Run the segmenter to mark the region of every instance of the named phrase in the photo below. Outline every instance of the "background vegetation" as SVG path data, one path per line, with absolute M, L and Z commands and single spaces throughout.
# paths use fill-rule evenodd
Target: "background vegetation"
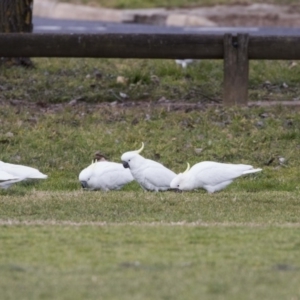
M 165 99 L 178 101 L 208 103 L 219 103 L 222 98 L 223 66 L 221 61 L 206 60 L 196 61 L 185 69 L 178 66 L 174 60 L 96 59 L 33 59 L 36 68 L 32 70 L 23 70 L 11 68 L 1 70 L 0 79 L 1 90 L 0 99 L 16 99 L 42 103 L 54 103 L 69 102 L 75 99 L 89 103 L 133 101 L 149 101 L 154 102 Z M 249 101 L 264 100 L 299 100 L 299 88 L 298 81 L 300 74 L 300 65 L 295 61 L 250 61 Z

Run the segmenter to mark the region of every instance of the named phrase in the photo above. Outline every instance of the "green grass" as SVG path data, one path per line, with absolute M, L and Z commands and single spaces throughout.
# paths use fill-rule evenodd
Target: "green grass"
M 64 2 L 68 2 L 76 4 L 85 4 L 96 5 L 104 7 L 119 8 L 147 8 L 160 7 L 173 8 L 180 7 L 189 8 L 203 6 L 210 6 L 218 4 L 227 5 L 240 4 L 263 3 L 267 3 L 281 5 L 288 5 L 292 4 L 295 5 L 299 4 L 298 0 L 238 0 L 240 1 L 234 0 L 171 0 L 151 0 L 146 1 L 142 0 L 63 0 Z
M 68 102 L 74 99 L 78 99 L 87 102 L 106 102 L 123 101 L 120 92 L 127 94 L 129 98 L 125 101 L 137 100 L 156 101 L 163 97 L 169 100 L 208 103 L 219 103 L 222 99 L 223 71 L 223 61 L 205 60 L 195 62 L 185 70 L 176 65 L 174 60 L 96 59 L 33 59 L 37 69 L 29 70 L 12 69 L 1 69 L 0 80 L 1 90 L 0 99 L 20 99 L 33 102 L 46 103 L 55 103 Z M 299 88 L 298 81 L 300 74 L 300 65 L 296 63 L 292 65 L 290 61 L 250 61 L 249 99 L 253 101 L 260 100 L 288 100 L 299 99 Z M 123 77 L 120 84 L 118 80 L 119 75 Z
M 204 106 L 221 100 L 222 66 L 221 61 L 200 61 L 186 70 L 179 69 L 173 61 L 142 60 L 35 59 L 36 68 L 30 71 L 18 68 L 0 69 L 0 146 L 1 160 L 35 167 L 50 176 L 46 181 L 17 183 L 8 190 L 0 190 L 0 299 L 188 299 L 296 299 L 300 298 L 299 279 L 299 181 L 300 115 L 298 111 L 279 106 L 264 108 L 223 108 L 219 106 Z M 90 163 L 96 150 L 100 150 L 112 160 L 119 162 L 122 152 L 140 148 L 141 141 L 145 142 L 144 156 L 161 162 L 176 172 L 185 170 L 187 160 L 191 165 L 203 160 L 249 164 L 263 168 L 263 172 L 235 180 L 225 191 L 211 195 L 202 190 L 178 194 L 173 192 L 157 193 L 143 192 L 135 181 L 118 192 L 86 192 L 81 190 L 78 180 L 78 173 Z M 290 62 L 250 62 L 250 97 L 254 100 L 288 100 L 298 96 L 299 65 L 289 68 Z M 200 103 L 204 105 L 194 109 L 178 104 L 179 102 Z M 173 100 L 163 107 L 156 102 L 162 97 Z M 119 92 L 127 93 L 131 99 L 120 100 Z M 127 77 L 127 83 L 117 83 L 117 76 Z M 78 99 L 76 104 L 68 104 L 71 99 Z M 285 158 L 284 164 L 280 164 L 280 156 Z M 283 81 L 289 86 L 281 89 Z
M 64 106 L 53 112 L 40 112 L 36 107 L 1 105 L 1 150 L 2 160 L 36 166 L 49 175 L 49 180 L 32 183 L 20 183 L 7 190 L 0 190 L 0 241 L 0 286 L 3 299 L 134 299 L 201 299 L 277 299 L 297 297 L 299 293 L 299 243 L 297 237 L 299 226 L 298 208 L 299 204 L 299 113 L 282 107 L 249 109 L 228 109 L 214 108 L 203 111 L 174 111 L 159 107 L 118 108 L 118 106 L 79 105 L 75 106 Z M 177 172 L 185 168 L 185 162 L 195 163 L 207 159 L 221 161 L 250 163 L 264 169 L 262 173 L 237 180 L 224 191 L 211 195 L 203 191 L 183 193 L 144 193 L 136 183 L 129 184 L 122 192 L 85 192 L 81 190 L 77 178 L 78 174 L 90 161 L 95 150 L 100 149 L 117 162 L 122 152 L 138 147 L 141 140 L 146 141 L 145 156 L 162 162 Z M 278 155 L 287 158 L 285 167 L 279 164 Z M 203 151 L 197 155 L 194 149 L 202 147 Z M 274 160 L 269 166 L 265 166 L 272 156 Z M 256 125 L 263 120 L 263 126 Z
M 210 227 L 160 226 L 143 227 L 127 225 L 121 227 L 117 226 L 84 227 L 76 228 L 67 226 L 43 227 L 3 227 L 0 234 L 2 242 L 0 264 L 0 283 L 2 299 L 133 299 L 208 299 L 289 299 L 299 296 L 299 253 L 298 230 L 287 228 Z
M 138 223 L 143 224 L 163 222 L 165 224 L 176 222 L 198 223 L 203 225 L 214 226 L 214 224 L 234 224 L 242 226 L 250 224 L 260 226 L 294 224 L 299 225 L 299 218 L 297 208 L 299 204 L 299 194 L 298 190 L 292 192 L 284 191 L 264 191 L 256 192 L 238 191 L 239 180 L 230 189 L 213 195 L 202 192 L 188 192 L 180 194 L 172 192 L 160 193 L 145 193 L 139 189 L 135 191 L 121 191 L 105 193 L 101 192 L 84 192 L 78 189 L 72 192 L 53 192 L 29 191 L 25 194 L 17 194 L 13 188 L 7 193 L 2 192 L 1 197 L 0 219 L 5 222 L 13 221 L 20 222 L 40 222 L 45 225 L 52 223 L 50 222 L 67 224 L 67 222 L 88 224 L 92 222 L 100 223 L 105 222 L 123 225 L 129 223 Z

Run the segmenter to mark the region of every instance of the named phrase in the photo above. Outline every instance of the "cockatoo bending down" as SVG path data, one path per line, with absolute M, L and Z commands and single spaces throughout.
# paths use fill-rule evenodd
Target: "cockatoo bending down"
M 170 189 L 170 184 L 173 178 L 175 178 L 176 174 L 161 164 L 150 159 L 146 159 L 139 154 L 144 148 L 144 143 L 142 143 L 142 147 L 138 150 L 126 152 L 121 157 L 123 164 L 124 168 L 129 168 L 133 177 L 140 185 L 144 190 L 155 191 L 164 191 Z
M 79 176 L 79 180 L 83 188 L 90 190 L 102 190 L 106 191 L 113 190 L 118 190 L 128 183 L 134 180 L 129 170 L 124 169 L 122 164 L 113 162 L 106 161 L 105 156 L 98 152 L 95 154 L 95 158 L 92 162 L 92 164 L 80 172 Z
M 191 169 L 189 163 L 187 169 L 184 173 L 179 173 L 172 181 L 170 185 L 171 188 L 182 190 L 184 191 L 202 188 L 206 190 L 210 193 L 213 193 L 221 190 L 228 186 L 235 179 L 243 175 L 263 171 L 259 168 L 255 170 L 252 165 L 239 164 L 235 164 L 221 163 L 209 161 L 205 161 L 195 164 Z
M 32 179 L 46 179 L 48 176 L 42 173 L 38 170 L 34 168 L 22 165 L 13 164 L 7 163 L 0 161 L 0 170 L 2 174 L 2 175 L 7 174 L 11 176 L 13 178 L 4 181 L 0 183 L 0 187 L 5 189 L 9 187 L 14 183 L 25 180 Z

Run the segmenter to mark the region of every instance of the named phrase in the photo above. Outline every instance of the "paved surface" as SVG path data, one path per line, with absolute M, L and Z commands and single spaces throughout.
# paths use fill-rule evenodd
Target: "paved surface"
M 186 27 L 209 27 L 218 26 L 271 27 L 300 27 L 300 5 L 289 6 L 285 5 L 255 4 L 245 5 L 219 5 L 208 7 L 201 7 L 190 9 L 166 9 L 162 8 L 146 9 L 125 9 L 121 10 L 87 6 L 60 2 L 59 0 L 34 0 L 34 16 L 57 19 L 86 20 L 108 22 L 149 24 Z
M 300 6 L 298 11 L 288 6 L 278 6 L 266 4 L 261 4 L 205 7 L 190 9 L 174 9 L 168 10 L 163 8 L 145 9 L 126 9 L 122 10 L 97 7 L 92 7 L 61 2 L 58 0 L 34 0 L 34 32 L 39 33 L 170 33 L 188 33 L 215 34 L 247 32 L 252 35 L 287 35 L 289 36 L 300 35 Z
M 99 33 L 164 33 L 173 34 L 184 33 L 188 34 L 191 33 L 212 34 L 235 33 L 248 33 L 251 35 L 287 35 L 289 36 L 300 35 L 300 30 L 297 28 L 270 28 L 248 27 L 186 27 L 164 26 L 137 24 L 126 24 L 110 22 L 89 21 L 73 20 L 63 20 L 35 17 L 33 18 L 34 30 L 35 33 L 92 33 L 90 34 Z

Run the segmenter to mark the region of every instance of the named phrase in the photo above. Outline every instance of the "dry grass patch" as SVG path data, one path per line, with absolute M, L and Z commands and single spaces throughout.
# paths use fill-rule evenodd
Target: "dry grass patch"
M 4 223 L 17 222 L 31 223 L 44 221 L 45 225 L 55 223 L 67 224 L 69 222 L 87 224 L 118 224 L 122 225 L 129 224 L 136 224 L 142 226 L 147 223 L 154 224 L 200 224 L 210 224 L 214 226 L 218 224 L 237 224 L 237 226 L 245 224 L 258 224 L 258 226 L 267 226 L 271 225 L 278 226 L 287 226 L 291 223 L 299 224 L 297 208 L 299 204 L 299 192 L 291 192 L 268 191 L 260 192 L 243 192 L 233 188 L 218 194 L 210 195 L 203 192 L 195 192 L 178 194 L 173 192 L 159 193 L 146 193 L 142 191 L 124 191 L 104 193 L 100 192 L 50 192 L 44 193 L 28 191 L 26 195 L 15 195 L 11 193 L 1 197 L 0 218 Z

